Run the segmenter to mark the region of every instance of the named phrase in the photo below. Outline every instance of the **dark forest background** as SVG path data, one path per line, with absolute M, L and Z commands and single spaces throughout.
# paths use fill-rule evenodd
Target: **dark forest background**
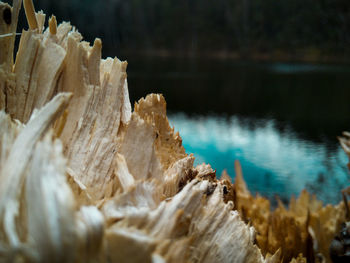
M 350 0 L 344 0 L 168 0 L 107 0 L 103 1 L 83 0 L 62 0 L 58 1 L 38 0 L 34 2 L 37 10 L 43 9 L 48 15 L 55 14 L 60 22 L 64 20 L 69 21 L 81 31 L 87 40 L 91 41 L 97 36 L 103 39 L 105 55 L 115 55 L 122 56 L 133 53 L 186 56 L 246 57 L 260 59 L 294 60 L 315 61 L 346 61 L 350 56 Z

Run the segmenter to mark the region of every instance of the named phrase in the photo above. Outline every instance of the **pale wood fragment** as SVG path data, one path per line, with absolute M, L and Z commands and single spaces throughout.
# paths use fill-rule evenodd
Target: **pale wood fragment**
M 139 262 L 152 263 L 152 252 L 154 251 L 156 244 L 155 240 L 146 235 L 140 231 L 132 229 L 127 229 L 112 227 L 106 232 L 106 238 L 108 243 L 108 247 L 107 258 L 112 262 L 118 262 L 122 263 L 133 262 Z
M 41 158 L 49 158 L 47 151 L 51 152 L 52 148 L 41 148 L 46 146 L 37 145 L 37 143 L 44 135 L 55 119 L 66 106 L 70 97 L 70 94 L 60 94 L 45 107 L 34 114 L 28 124 L 24 127 L 18 124 L 17 125 L 11 124 L 9 118 L 2 113 L 1 122 L 6 129 L 1 128 L 1 132 L 5 132 L 10 128 L 14 129 L 14 132 L 8 132 L 0 135 L 3 141 L 1 145 L 2 157 L 0 171 L 0 227 L 3 231 L 0 235 L 2 241 L 7 240 L 7 245 L 12 249 L 7 249 L 6 257 L 12 258 L 17 253 L 16 249 L 23 250 L 22 243 L 26 238 L 27 233 L 31 234 L 31 226 L 26 227 L 23 221 L 19 225 L 16 220 L 17 215 L 21 220 L 27 219 L 25 212 L 21 212 L 23 208 L 25 198 L 21 192 L 25 181 L 29 187 L 32 179 L 36 181 L 35 187 L 38 187 L 38 183 L 39 178 L 33 177 L 28 177 L 30 174 L 39 175 L 47 173 L 39 170 L 42 169 L 50 169 L 45 160 L 41 160 Z M 64 159 L 54 158 L 59 169 L 64 172 Z M 31 196 L 31 204 L 38 203 L 34 196 Z M 48 194 L 56 195 L 54 192 L 49 191 Z M 37 209 L 43 208 L 39 203 Z M 27 220 L 31 221 L 30 215 Z M 41 202 L 45 200 L 39 198 Z M 54 206 L 50 207 L 50 209 L 54 209 Z M 36 255 L 26 255 L 30 257 Z M 39 193 L 35 190 L 34 194 Z M 20 156 L 20 162 L 17 161 Z M 26 193 L 29 194 L 29 188 Z M 24 250 L 23 253 L 29 252 Z M 9 138 L 8 134 L 12 134 Z M 31 169 L 39 169 L 35 171 Z M 8 148 L 11 144 L 11 149 Z
M 97 207 L 93 206 L 81 206 L 78 212 L 76 212 L 75 223 L 76 228 L 77 244 L 77 249 L 76 253 L 78 254 L 76 257 L 75 262 L 106 262 L 106 258 L 104 254 L 105 225 L 105 220 L 102 214 Z
M 193 155 L 189 155 L 177 161 L 173 164 L 165 171 L 162 179 L 163 183 L 163 194 L 167 197 L 171 197 L 175 195 L 180 190 L 181 183 L 185 184 L 184 185 L 188 183 L 188 181 L 192 178 L 189 178 L 189 173 L 191 173 L 194 162 L 195 159 Z
M 152 126 L 136 115 L 133 115 L 128 125 L 122 142 L 120 148 L 120 153 L 123 154 L 128 165 L 129 170 L 133 176 L 137 179 L 144 179 L 148 178 L 151 174 L 151 165 L 153 149 L 156 136 L 152 127 Z
M 24 1 L 30 27 L 29 31 L 23 31 L 15 64 L 6 61 L 6 66 L 0 66 L 1 104 L 8 115 L 0 111 L 0 261 L 43 262 L 269 262 L 278 262 L 280 251 L 265 260 L 255 243 L 256 231 L 245 223 L 238 212 L 232 210 L 243 195 L 247 201 L 254 201 L 242 179 L 234 188 L 228 180 L 217 181 L 214 169 L 204 164 L 193 168 L 194 156 L 186 154 L 180 135 L 169 124 L 166 114 L 166 102 L 161 94 L 152 94 L 139 101 L 132 112 L 129 99 L 126 69 L 127 63 L 114 58 L 101 59 L 102 42 L 97 38 L 92 46 L 83 40 L 80 33 L 68 23 L 58 25 L 54 17 L 49 20 L 49 28 L 43 29 L 45 15 L 41 13 L 35 14 L 32 1 Z M 237 193 L 237 200 L 227 193 L 234 189 Z M 305 213 L 303 209 L 300 213 L 300 222 L 304 222 Z
M 118 216 L 118 222 L 111 229 L 125 228 L 125 232 L 135 231 L 135 227 L 141 231 L 147 240 L 156 245 L 153 251 L 149 251 L 147 258 L 151 258 L 150 253 L 155 253 L 171 262 L 187 261 L 192 262 L 265 262 L 257 247 L 253 245 L 253 234 L 254 230 L 245 225 L 241 220 L 237 212 L 231 211 L 232 207 L 232 203 L 224 204 L 222 200 L 222 186 L 218 185 L 213 193 L 208 196 L 206 194 L 211 183 L 207 181 L 202 181 L 194 180 L 185 186 L 183 190 L 173 197 L 171 201 L 162 201 L 156 209 L 149 209 L 149 213 L 141 213 L 141 212 L 130 214 L 116 214 L 113 216 Z M 109 232 L 110 239 L 114 238 L 119 240 L 119 234 L 113 231 Z M 137 255 L 129 255 L 129 260 L 137 262 Z M 115 203 L 115 208 L 109 206 L 106 212 L 118 209 L 117 203 Z M 183 245 L 175 250 L 168 250 L 179 243 Z M 128 238 L 139 239 L 131 236 Z M 178 252 L 181 247 L 181 253 Z
M 180 159 L 184 158 L 186 155 L 184 147 L 182 145 L 182 140 L 178 133 L 175 133 L 173 128 L 170 127 L 169 122 L 166 115 L 166 104 L 165 100 L 163 96 L 159 94 L 150 94 L 145 99 L 141 98 L 135 106 L 134 113 L 138 115 L 145 121 L 149 124 L 153 126 L 156 134 L 155 146 L 155 150 L 157 157 L 162 165 L 163 168 L 166 169 L 170 167 L 173 163 Z
M 44 11 L 38 11 L 40 12 L 36 12 L 35 15 L 37 22 L 38 27 L 37 29 L 39 33 L 43 33 L 43 32 L 45 28 L 45 23 L 46 15 L 42 12 Z
M 94 57 L 100 54 L 99 40 L 97 41 L 89 54 L 84 49 L 83 45 L 77 45 L 73 38 L 69 38 L 68 43 L 68 49 L 66 67 L 63 73 L 60 86 L 66 91 L 70 90 L 74 92 L 74 96 L 69 108 L 65 127 L 60 136 L 65 146 L 65 151 L 68 157 L 68 166 L 77 174 L 78 178 L 86 185 L 92 188 L 93 198 L 97 199 L 103 197 L 106 187 L 114 181 L 112 165 L 116 151 L 116 140 L 114 139 L 117 134 L 121 120 L 120 108 L 123 101 L 123 88 L 126 76 L 126 64 L 115 59 L 110 74 L 114 74 L 99 86 L 97 86 L 100 82 L 93 73 L 99 68 L 99 60 Z M 86 58 L 86 66 L 82 67 L 82 57 L 75 57 L 79 54 Z M 94 71 L 88 70 L 95 67 Z M 70 71 L 76 72 L 73 75 Z
M 115 174 L 116 174 L 118 178 L 122 188 L 124 191 L 131 187 L 131 186 L 135 185 L 135 180 L 133 176 L 130 173 L 127 166 L 124 156 L 120 154 L 117 154 L 115 158 Z
M 12 92 L 8 92 L 7 99 L 8 100 L 7 107 L 8 112 L 15 118 L 24 122 L 28 121 L 30 115 L 35 108 L 39 108 L 49 101 L 55 93 L 58 78 L 62 70 L 64 58 L 66 53 L 64 49 L 57 44 L 55 38 L 44 38 L 43 35 L 32 31 L 23 31 L 14 68 L 14 72 L 16 75 L 16 86 L 11 89 Z
M 34 6 L 32 0 L 23 0 L 23 3 L 27 19 L 29 27 L 32 30 L 34 30 L 38 28 L 38 25 L 36 17 L 35 12 Z
M 49 20 L 49 30 L 52 35 L 56 35 L 57 33 L 57 21 L 55 16 L 51 16 Z
M 46 136 L 45 139 L 37 144 L 31 161 L 28 168 L 25 185 L 27 217 L 28 222 L 26 244 L 34 251 L 32 260 L 38 262 L 73 262 L 78 250 L 75 223 L 75 202 L 74 197 L 65 179 L 65 160 L 62 155 L 62 146 L 60 142 L 56 141 L 52 144 L 50 136 Z

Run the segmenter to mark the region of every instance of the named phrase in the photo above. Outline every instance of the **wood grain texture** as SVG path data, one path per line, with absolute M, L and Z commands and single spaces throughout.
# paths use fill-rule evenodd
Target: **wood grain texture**
M 30 12 L 37 24 L 30 20 L 30 30 L 23 30 L 15 63 L 8 59 L 8 52 L 13 52 L 13 41 L 0 42 L 5 51 L 0 58 L 0 217 L 0 262 L 270 262 L 303 262 L 310 254 L 321 253 L 326 259 L 329 243 L 344 217 L 344 205 L 324 206 L 305 192 L 297 199 L 291 201 L 289 209 L 280 204 L 276 211 L 271 211 L 269 201 L 259 196 L 253 197 L 244 181 L 241 167 L 236 163 L 236 179 L 234 185 L 226 173 L 219 180 L 209 164 L 194 165 L 195 156 L 186 154 L 180 135 L 169 123 L 166 113 L 166 103 L 162 94 L 151 94 L 139 100 L 132 111 L 128 91 L 126 63 L 116 58 L 101 59 L 102 41 L 96 38 L 92 46 L 66 21 L 58 25 L 54 16 L 50 19 L 48 28 L 44 28 L 45 14 Z M 1 34 L 14 31 L 13 26 L 17 21 L 16 14 L 8 29 L 0 19 Z M 14 1 L 16 13 L 21 1 Z M 346 151 L 349 143 L 343 139 L 342 143 Z M 0 2 L 0 11 L 9 6 Z

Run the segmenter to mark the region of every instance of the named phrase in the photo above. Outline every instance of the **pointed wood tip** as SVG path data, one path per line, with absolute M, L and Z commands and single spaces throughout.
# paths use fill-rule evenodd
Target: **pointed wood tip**
M 30 29 L 33 30 L 37 29 L 38 27 L 37 19 L 36 18 L 34 6 L 32 0 L 23 0 L 23 3 L 28 24 Z
M 54 15 L 50 17 L 49 22 L 49 30 L 52 35 L 56 35 L 57 33 L 57 21 L 55 16 Z

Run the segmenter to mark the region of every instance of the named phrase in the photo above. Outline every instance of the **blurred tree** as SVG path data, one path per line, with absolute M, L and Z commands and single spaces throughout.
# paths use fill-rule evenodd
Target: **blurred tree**
M 281 1 L 269 0 L 153 0 L 146 1 L 138 0 L 123 1 L 117 0 L 94 1 L 90 0 L 64 0 L 58 1 L 38 0 L 34 2 L 38 9 L 43 9 L 48 13 L 55 13 L 59 19 L 69 20 L 81 30 L 86 38 L 91 41 L 93 37 L 98 36 L 104 39 L 105 50 L 111 53 L 127 51 L 137 52 L 166 50 L 178 54 L 190 54 L 212 52 L 236 52 L 247 55 L 256 52 L 266 54 L 279 50 L 292 55 L 297 55 L 299 51 L 312 51 L 340 57 L 350 56 L 350 37 L 349 33 L 350 25 L 350 0 L 285 0 Z

